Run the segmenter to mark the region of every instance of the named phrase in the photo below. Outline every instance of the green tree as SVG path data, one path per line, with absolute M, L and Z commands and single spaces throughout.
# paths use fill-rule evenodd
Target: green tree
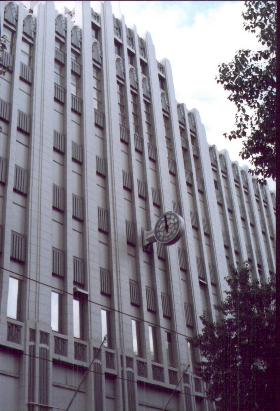
M 258 176 L 261 181 L 271 176 L 274 180 L 276 176 L 276 122 L 275 115 L 276 93 L 276 1 L 263 0 L 261 1 L 245 1 L 245 10 L 242 14 L 243 18 L 243 23 L 245 30 L 255 34 L 260 45 L 259 50 L 255 51 L 249 50 L 239 50 L 231 62 L 219 65 L 218 70 L 217 82 L 223 85 L 224 89 L 229 92 L 228 99 L 236 105 L 237 111 L 235 117 L 235 130 L 224 134 L 225 138 L 233 139 L 242 138 L 242 148 L 240 154 L 243 159 L 248 159 L 252 166 L 251 172 Z
M 233 271 L 227 279 L 229 287 L 225 301 L 218 307 L 222 314 L 222 319 L 215 323 L 205 317 L 201 317 L 204 327 L 201 334 L 197 338 L 195 342 L 200 349 L 203 359 L 201 363 L 201 374 L 208 387 L 207 392 L 210 399 L 216 402 L 217 410 L 222 411 L 270 411 L 275 410 L 275 379 L 274 366 L 276 359 L 275 352 L 276 348 L 275 339 L 275 301 L 276 295 L 274 283 L 270 281 L 264 284 L 259 283 L 250 279 L 249 271 L 244 268 L 238 271 Z

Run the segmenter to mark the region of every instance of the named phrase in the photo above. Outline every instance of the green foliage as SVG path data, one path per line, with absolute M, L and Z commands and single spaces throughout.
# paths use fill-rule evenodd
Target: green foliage
M 221 64 L 218 68 L 219 73 L 216 79 L 229 93 L 228 99 L 236 105 L 237 111 L 235 118 L 235 130 L 224 134 L 225 138 L 234 139 L 241 138 L 243 143 L 240 154 L 243 159 L 248 159 L 253 167 L 251 173 L 260 176 L 260 181 L 271 176 L 274 180 L 276 176 L 276 122 L 275 115 L 276 91 L 276 2 L 268 0 L 260 1 L 245 1 L 246 9 L 243 13 L 244 25 L 246 31 L 256 34 L 260 47 L 258 51 L 246 50 L 239 50 L 231 62 Z
M 215 323 L 205 317 L 201 317 L 204 327 L 201 335 L 197 336 L 196 343 L 200 348 L 203 359 L 201 366 L 202 377 L 208 385 L 208 395 L 211 400 L 215 400 L 218 411 L 271 411 L 275 409 L 274 389 L 275 379 L 274 369 L 275 355 L 275 301 L 276 295 L 274 283 L 270 281 L 264 284 L 250 280 L 248 271 L 244 270 L 235 271 L 226 279 L 229 285 L 226 300 L 219 306 L 223 319 Z

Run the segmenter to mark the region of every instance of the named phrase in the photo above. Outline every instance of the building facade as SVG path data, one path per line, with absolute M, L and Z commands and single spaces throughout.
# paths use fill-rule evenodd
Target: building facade
M 213 407 L 206 397 L 199 373 L 199 354 L 192 344 L 192 339 L 201 329 L 200 316 L 205 313 L 216 321 L 219 315 L 216 309 L 226 288 L 225 276 L 230 268 L 249 260 L 254 277 L 264 281 L 275 273 L 275 196 L 235 162 L 231 162 L 227 153 L 207 144 L 204 127 L 197 112 L 176 101 L 170 63 L 166 60 L 158 62 L 150 35 L 144 39 L 114 16 L 109 2 L 103 2 L 100 14 L 92 9 L 90 2 L 75 2 L 75 13 L 58 14 L 54 2 L 37 2 L 32 12 L 20 2 L 1 1 L 1 33 L 7 37 L 7 47 L 2 56 L 2 73 L 0 77 L 0 222 L 1 226 L 0 299 L 1 308 L 0 339 L 0 411 L 30 411 L 65 410 L 75 393 L 70 410 L 128 410 L 211 411 Z M 173 210 L 184 218 L 184 233 L 176 244 L 168 247 L 156 242 L 144 250 L 142 242 L 144 230 L 150 230 L 166 210 Z M 91 363 L 89 373 L 82 379 Z

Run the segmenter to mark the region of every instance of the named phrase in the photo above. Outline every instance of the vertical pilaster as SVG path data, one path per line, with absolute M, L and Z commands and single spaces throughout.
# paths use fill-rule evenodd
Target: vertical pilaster
M 182 216 L 185 222 L 185 228 L 183 240 L 187 253 L 188 264 L 190 269 L 190 274 L 189 278 L 191 287 L 192 299 L 194 310 L 196 314 L 194 319 L 196 323 L 197 331 L 201 330 L 201 322 L 197 320 L 203 313 L 203 309 L 201 304 L 201 300 L 199 290 L 199 284 L 197 268 L 195 256 L 195 249 L 193 237 L 193 232 L 190 215 L 190 206 L 188 200 L 188 195 L 186 183 L 184 164 L 181 141 L 178 123 L 177 105 L 174 88 L 171 67 L 168 60 L 164 60 L 164 63 L 168 94 L 169 98 L 170 116 L 173 139 L 173 143 L 175 158 L 177 164 L 177 168 L 176 172 L 177 176 L 177 184 L 182 214 Z M 181 314 L 180 323 L 185 324 L 185 319 L 183 318 L 182 301 L 177 299 L 179 304 L 176 308 Z M 186 106 L 184 109 L 184 115 L 186 123 L 186 127 L 188 130 L 188 119 Z M 190 154 L 192 171 L 194 172 L 195 168 L 192 152 Z M 189 149 L 191 152 L 192 148 L 190 143 Z M 185 333 L 185 329 L 180 331 Z M 194 177 L 194 185 L 196 183 Z
M 116 71 L 114 45 L 114 34 L 112 10 L 109 2 L 104 2 L 102 6 L 103 20 L 102 34 L 103 46 L 104 91 L 105 105 L 106 129 L 107 140 L 106 153 L 108 168 L 108 180 L 110 183 L 108 189 L 108 207 L 110 214 L 111 257 L 111 267 L 114 285 L 113 296 L 113 305 L 115 309 L 119 311 L 114 313 L 116 334 L 117 338 L 118 368 L 118 376 L 121 377 L 120 354 L 124 354 L 128 345 L 127 336 L 129 329 L 125 329 L 125 317 L 120 313 L 123 309 L 122 283 L 126 280 L 122 274 L 126 272 L 126 256 L 125 219 L 123 211 L 122 202 L 119 194 L 122 190 L 122 173 L 120 160 L 118 155 L 119 151 L 120 132 L 118 112 L 117 110 L 118 106 L 116 76 Z M 118 407 L 127 411 L 127 404 L 123 398 L 127 398 L 126 389 L 126 384 L 119 379 L 118 393 L 121 394 L 121 385 L 122 383 L 124 392 L 123 396 L 119 395 L 119 400 Z M 123 355 L 123 365 L 125 360 Z
M 243 261 L 247 260 L 247 255 L 246 246 L 243 234 L 242 226 L 241 222 L 240 211 L 238 205 L 238 201 L 236 196 L 236 192 L 234 178 L 232 169 L 232 165 L 228 154 L 225 150 L 223 153 L 226 162 L 228 179 L 228 184 L 232 201 L 233 209 L 233 215 L 235 223 L 236 229 L 236 233 L 238 238 L 239 246 L 241 261 Z
M 262 219 L 264 224 L 265 231 L 264 235 L 266 236 L 267 246 L 268 256 L 267 256 L 270 260 L 270 262 L 272 269 L 274 273 L 276 272 L 276 268 L 275 257 L 273 249 L 272 241 L 270 237 L 270 233 L 266 215 L 264 207 L 264 200 L 263 193 L 260 186 L 258 186 L 258 191 L 260 199 L 260 210 L 262 215 Z
M 196 120 L 199 148 L 203 161 L 201 161 L 202 174 L 205 182 L 205 195 L 209 218 L 209 222 L 211 230 L 213 242 L 213 246 L 215 258 L 215 263 L 217 270 L 220 291 L 225 298 L 224 292 L 227 288 L 227 284 L 224 278 L 225 278 L 227 271 L 227 266 L 224 251 L 224 246 L 219 216 L 215 194 L 214 182 L 212 176 L 211 165 L 210 161 L 208 144 L 207 144 L 204 126 L 202 125 L 199 114 L 197 110 L 192 110 Z
M 19 88 L 20 58 L 20 53 L 22 41 L 23 8 L 17 6 L 17 24 L 15 36 L 15 42 L 13 52 L 13 58 L 14 62 L 13 66 L 12 81 L 10 93 L 10 103 L 12 103 L 11 107 L 7 153 L 8 162 L 6 184 L 6 199 L 3 211 L 3 220 L 5 223 L 3 233 L 2 263 L 3 267 L 12 269 L 10 261 L 11 235 L 11 231 L 13 224 L 13 217 L 11 204 L 13 200 L 14 172 L 16 160 L 17 119 L 18 114 Z M 8 292 L 8 283 L 10 274 L 5 269 L 2 273 L 2 288 L 1 311 L 1 323 L 6 320 L 6 312 Z M 23 276 L 24 270 L 19 268 L 18 274 Z M 2 333 L 6 327 L 2 327 Z M 7 339 L 3 334 L 2 338 Z
M 256 203 L 254 190 L 253 188 L 252 177 L 247 172 L 248 186 L 249 196 L 255 222 L 255 228 L 257 236 L 256 241 L 258 244 L 262 265 L 263 270 L 264 278 L 267 279 L 269 275 L 269 270 L 266 253 L 262 237 L 261 226 L 257 208 Z

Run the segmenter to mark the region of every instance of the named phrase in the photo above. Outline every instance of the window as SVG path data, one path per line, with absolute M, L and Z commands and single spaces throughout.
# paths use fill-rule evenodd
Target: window
M 196 349 L 192 343 L 192 342 L 187 340 L 188 352 L 189 360 L 191 368 L 194 373 L 197 373 L 198 371 L 198 359 L 197 354 L 198 354 Z
M 74 96 L 79 97 L 80 97 L 80 92 L 79 79 L 76 75 L 72 73 L 71 76 L 71 92 Z
M 157 347 L 156 328 L 152 326 L 148 326 L 149 334 L 149 347 L 152 361 L 158 361 L 157 348 Z
M 3 34 L 6 38 L 6 51 L 8 54 L 12 54 L 13 50 L 15 36 L 14 32 L 5 27 L 3 27 Z
M 74 298 L 73 301 L 73 334 L 75 338 L 77 338 L 81 339 L 82 337 L 82 305 L 81 301 L 77 298 Z
M 119 114 L 119 121 L 121 125 L 126 126 L 126 112 L 125 97 L 125 93 L 124 86 L 118 83 L 118 96 Z
M 92 25 L 92 40 L 96 39 L 99 40 L 99 29 L 96 27 Z
M 21 57 L 21 61 L 28 66 L 31 66 L 32 64 L 32 45 L 27 42 L 23 40 L 22 43 Z
M 55 41 L 55 48 L 59 50 L 63 51 L 64 47 L 64 46 L 63 42 L 62 42 L 56 38 Z
M 119 56 L 122 56 L 121 49 L 121 45 L 119 43 L 115 42 L 115 54 Z
M 159 78 L 159 84 L 161 89 L 164 90 L 165 90 L 164 80 L 160 77 Z
M 7 310 L 7 317 L 11 318 L 16 319 L 18 320 L 20 316 L 20 280 L 17 279 L 12 277 L 9 277 L 8 291 Z
M 145 75 L 147 75 L 147 68 L 146 63 L 145 63 L 142 61 L 140 61 L 141 73 Z
M 110 321 L 110 312 L 102 309 L 101 312 L 101 332 L 102 342 L 105 336 L 107 336 L 107 337 L 103 345 L 106 347 L 110 348 L 111 346 L 111 340 Z
M 52 330 L 57 332 L 61 332 L 61 294 L 53 291 L 51 293 L 51 326 Z
M 132 93 L 131 92 L 131 97 L 132 115 L 134 132 L 139 134 L 140 130 L 139 111 L 138 104 L 138 98 L 136 94 Z
M 64 68 L 59 64 L 55 62 L 54 69 L 54 82 L 59 85 L 63 85 L 64 83 Z
M 79 60 L 79 54 L 75 52 L 72 50 L 71 52 L 71 56 L 72 60 L 78 63 L 79 63 L 80 58 Z
M 96 67 L 93 67 L 93 89 L 94 107 L 95 109 L 100 110 L 102 111 L 103 107 L 103 103 L 102 86 L 102 74 L 100 69 Z
M 166 354 L 169 367 L 174 365 L 173 346 L 172 339 L 172 335 L 170 332 L 166 332 L 166 339 L 165 343 L 166 349 Z
M 152 118 L 151 107 L 149 103 L 145 102 L 144 103 L 144 114 L 146 126 L 146 129 L 147 133 L 148 141 L 151 141 L 152 139 L 153 133 Z
M 133 54 L 129 52 L 128 54 L 129 64 L 133 66 L 134 66 L 134 55 Z
M 133 347 L 133 351 L 135 355 L 139 356 L 141 355 L 141 351 L 140 328 L 140 323 L 134 320 L 132 320 L 132 337 Z

